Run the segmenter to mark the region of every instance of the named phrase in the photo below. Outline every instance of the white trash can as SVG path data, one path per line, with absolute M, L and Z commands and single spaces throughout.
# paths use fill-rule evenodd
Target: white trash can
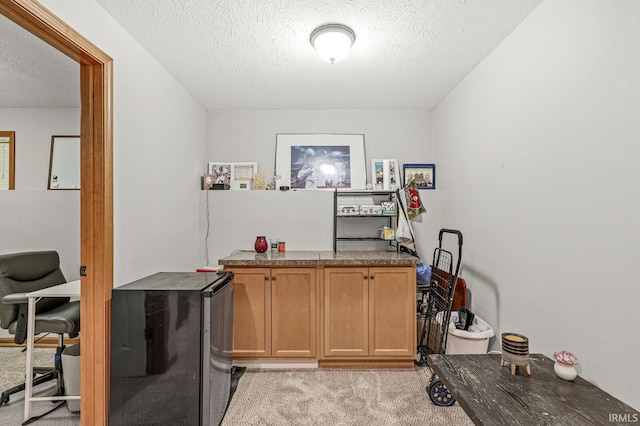
M 448 335 L 445 354 L 484 354 L 488 352 L 489 339 L 494 336 L 494 330 L 489 325 L 476 315 L 474 317 L 473 322 L 468 331 L 457 329 L 455 325 L 458 319 L 458 311 L 451 312 L 450 323 L 448 329 Z
M 62 353 L 62 365 L 65 393 L 66 396 L 73 396 L 80 395 L 80 343 L 76 344 L 65 348 Z M 80 399 L 75 399 L 73 400 L 67 400 L 68 409 L 72 412 L 80 412 Z

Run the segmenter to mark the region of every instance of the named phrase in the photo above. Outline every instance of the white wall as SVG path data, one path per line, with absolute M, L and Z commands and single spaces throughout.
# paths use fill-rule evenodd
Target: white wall
M 67 191 L 47 191 L 47 185 L 51 140 L 51 135 L 78 135 L 80 124 L 80 109 L 54 109 L 0 108 L 0 129 L 15 131 L 15 190 L 0 191 L 0 253 L 9 253 L 22 251 L 55 250 L 60 254 L 61 268 L 68 281 L 79 279 L 80 255 L 80 192 L 71 190 Z
M 607 1 L 599 0 L 546 0 L 434 110 L 434 136 L 439 188 L 442 198 L 442 226 L 459 226 L 465 237 L 463 274 L 473 293 L 473 310 L 500 332 L 518 332 L 530 337 L 532 351 L 551 355 L 558 350 L 566 349 L 578 355 L 582 375 L 636 409 L 640 408 L 640 371 L 635 364 L 640 347 L 640 325 L 636 317 L 640 292 L 637 282 L 640 272 L 640 201 L 638 197 L 637 172 L 640 155 L 640 122 L 637 118 L 640 105 L 640 42 L 638 35 L 640 3 L 634 0 Z M 500 347 L 497 338 L 492 347 Z
M 268 179 L 274 174 L 276 133 L 345 133 L 364 134 L 368 182 L 370 178 L 369 161 L 373 158 L 395 158 L 401 163 L 432 163 L 433 156 L 431 111 L 425 110 L 217 110 L 208 112 L 206 156 L 201 163 L 201 173 L 205 173 L 208 161 L 258 161 L 258 172 L 265 173 Z M 210 191 L 210 213 L 209 264 L 216 264 L 218 259 L 238 249 L 252 249 L 256 234 L 286 238 L 288 250 L 332 250 L 332 220 L 333 198 L 331 194 L 301 194 L 302 191 L 292 191 L 288 194 L 259 194 L 255 193 L 231 194 L 217 194 L 221 191 Z M 436 214 L 437 191 L 421 191 L 421 197 L 429 212 L 421 218 L 422 222 L 413 223 L 420 254 L 430 260 L 433 246 L 437 244 Z M 201 214 L 201 258 L 204 264 L 204 235 L 206 230 L 205 215 Z M 201 195 L 200 211 L 206 209 L 205 196 Z M 297 209 L 304 210 L 299 214 L 290 214 Z
M 0 129 L 8 131 L 15 131 L 15 190 L 46 190 L 49 170 L 51 139 L 52 135 L 80 135 L 80 108 L 0 108 Z
M 79 191 L 44 191 L 17 190 L 13 191 L 0 191 L 0 207 L 0 253 L 10 253 L 24 251 L 55 250 L 60 254 L 61 268 L 68 282 L 79 279 L 80 255 L 80 202 Z
M 201 163 L 204 154 L 206 123 L 206 113 L 199 103 L 146 51 L 94 0 L 74 0 L 68 1 L 42 0 L 42 4 L 114 59 L 114 279 L 116 287 L 159 271 L 192 271 L 198 264 L 198 216 Z

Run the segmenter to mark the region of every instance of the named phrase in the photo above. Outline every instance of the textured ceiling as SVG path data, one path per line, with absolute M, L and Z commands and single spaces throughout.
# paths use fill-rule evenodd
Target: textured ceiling
M 51 108 L 65 108 L 80 107 L 80 68 L 79 64 L 1 15 L 0 16 L 0 107 L 15 108 L 28 108 L 32 107 Z
M 542 0 L 325 0 L 319 1 L 291 0 L 96 0 L 207 109 L 274 108 L 310 109 L 321 108 L 432 108 L 497 46 Z M 321 60 L 308 42 L 313 28 L 333 21 L 349 26 L 356 32 L 356 41 L 346 60 L 332 65 Z M 46 69 L 46 64 L 40 64 L 35 68 Z

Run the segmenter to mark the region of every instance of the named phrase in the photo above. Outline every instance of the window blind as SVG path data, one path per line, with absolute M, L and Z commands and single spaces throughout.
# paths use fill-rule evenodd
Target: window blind
M 0 190 L 4 190 L 9 189 L 9 137 L 0 137 Z

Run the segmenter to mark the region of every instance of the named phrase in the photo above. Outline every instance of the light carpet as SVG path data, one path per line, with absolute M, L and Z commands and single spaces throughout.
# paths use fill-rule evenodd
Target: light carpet
M 24 381 L 25 374 L 26 354 L 22 352 L 22 348 L 10 347 L 0 347 L 0 392 Z M 10 402 L 0 407 L 0 425 L 5 426 L 21 425 L 24 417 L 24 391 L 10 396 Z M 76 426 L 80 424 L 80 415 L 68 410 L 67 405 L 63 406 L 34 423 L 39 426 Z M 55 352 L 55 348 L 34 348 L 34 365 L 41 367 L 53 366 Z M 55 390 L 55 381 L 49 381 L 33 388 L 34 396 L 50 396 Z M 50 402 L 32 402 L 32 417 L 42 415 L 56 406 Z
M 281 371 L 257 370 L 247 370 L 240 379 L 237 390 L 222 422 L 222 426 L 251 425 L 352 425 L 357 426 L 386 425 L 473 425 L 458 403 L 451 407 L 438 407 L 432 403 L 426 391 L 431 373 L 428 368 L 403 369 L 350 370 L 330 369 Z
M 367 425 L 473 425 L 458 403 L 451 407 L 438 407 L 431 402 L 426 390 L 432 372 L 427 368 L 405 369 L 345 370 L 339 369 L 287 370 L 247 370 L 242 376 L 222 424 L 224 426 L 279 425 Z M 0 349 L 0 389 L 5 389 L 23 380 L 25 354 L 18 348 L 4 348 Z M 21 425 L 24 406 L 24 392 L 11 396 L 9 404 L 0 408 L 0 425 Z M 72 413 L 64 406 L 34 423 L 40 426 L 56 426 L 79 425 L 79 413 Z M 35 364 L 41 366 L 52 365 L 54 348 L 37 348 L 34 355 Z M 45 402 L 33 403 L 34 415 L 42 414 L 52 408 L 52 404 Z M 54 391 L 52 382 L 38 386 L 33 390 L 45 395 Z

